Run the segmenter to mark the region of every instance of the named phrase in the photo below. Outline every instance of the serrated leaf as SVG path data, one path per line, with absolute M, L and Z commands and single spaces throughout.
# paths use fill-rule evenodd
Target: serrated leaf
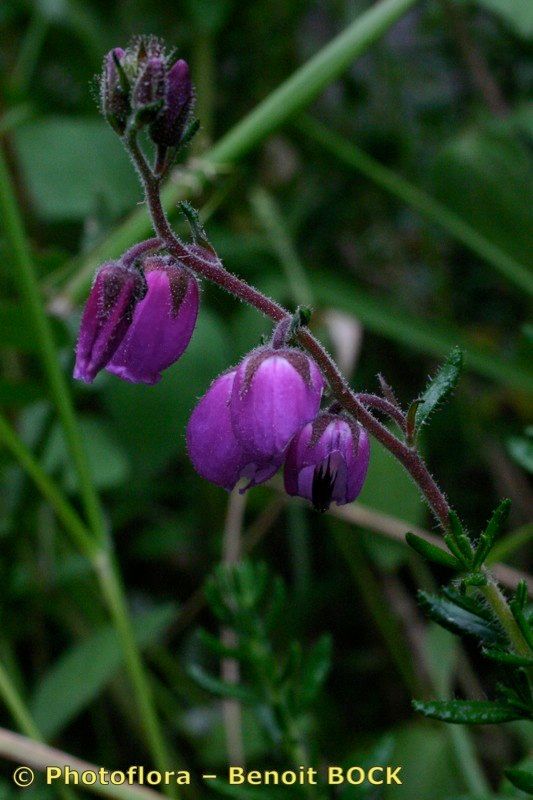
M 484 701 L 453 700 L 445 701 L 423 701 L 413 700 L 413 706 L 416 711 L 427 717 L 449 723 L 458 724 L 494 724 L 521 719 L 523 715 L 516 710 L 503 703 Z
M 189 676 L 202 688 L 208 692 L 219 697 L 237 699 L 243 702 L 252 704 L 257 702 L 257 696 L 252 690 L 239 684 L 231 684 L 215 677 L 205 671 L 203 668 L 196 664 L 193 664 L 188 667 L 187 672 Z
M 409 531 L 406 535 L 406 540 L 409 546 L 419 554 L 428 560 L 456 570 L 460 569 L 461 565 L 457 559 L 439 547 L 416 535 Z
M 463 352 L 458 348 L 454 348 L 451 352 L 447 359 L 434 377 L 430 382 L 420 398 L 415 417 L 416 427 L 418 429 L 427 422 L 430 416 L 441 402 L 456 388 L 463 364 Z
M 528 794 L 533 795 L 533 774 L 532 772 L 520 769 L 505 769 L 505 775 L 510 782 L 518 789 Z
M 417 596 L 421 606 L 431 619 L 450 631 L 459 635 L 467 635 L 478 639 L 488 644 L 496 644 L 506 640 L 503 636 L 490 622 L 459 606 L 450 600 L 420 591 Z

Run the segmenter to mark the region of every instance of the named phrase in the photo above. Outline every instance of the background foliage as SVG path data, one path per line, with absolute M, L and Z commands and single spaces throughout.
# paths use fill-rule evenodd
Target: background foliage
M 89 85 L 105 51 L 141 31 L 162 35 L 190 61 L 197 86 L 201 135 L 173 180 L 201 208 L 212 241 L 227 266 L 286 304 L 313 303 L 316 328 L 359 389 L 374 389 L 381 371 L 404 402 L 421 392 L 438 360 L 456 343 L 465 348 L 466 371 L 456 393 L 423 430 L 423 444 L 431 467 L 469 527 L 481 531 L 501 495 L 513 499 L 509 531 L 500 545 L 500 558 L 523 571 L 531 532 L 531 429 L 527 429 L 532 387 L 530 307 L 533 198 L 531 176 L 533 113 L 528 97 L 533 16 L 528 0 L 437 1 L 417 4 L 314 103 L 237 163 L 202 172 L 201 155 L 298 67 L 363 11 L 367 4 L 345 0 L 235 3 L 231 0 L 192 2 L 49 0 L 7 0 L 0 9 L 2 82 L 0 133 L 29 233 L 44 295 L 54 313 L 54 332 L 65 370 L 70 368 L 80 305 L 95 265 L 94 253 L 141 198 L 135 175 L 117 140 L 96 113 Z M 370 474 L 359 503 L 371 516 L 318 516 L 302 505 L 282 501 L 276 484 L 255 490 L 247 497 L 243 529 L 254 545 L 251 559 L 264 562 L 286 582 L 283 625 L 274 626 L 268 646 L 280 662 L 298 641 L 306 654 L 326 652 L 324 634 L 332 636 L 332 667 L 304 720 L 318 759 L 351 763 L 402 763 L 406 782 L 381 796 L 431 799 L 523 795 L 502 779 L 503 766 L 521 763 L 529 747 L 522 722 L 470 730 L 422 720 L 411 709 L 410 697 L 483 697 L 496 672 L 480 660 L 477 648 L 426 622 L 414 599 L 417 587 L 431 592 L 447 573 L 429 567 L 390 535 L 396 519 L 396 530 L 432 526 L 416 490 L 396 463 L 374 443 Z M 217 674 L 219 657 L 198 633 L 198 626 L 217 636 L 220 624 L 196 593 L 222 557 L 229 498 L 196 476 L 185 455 L 184 426 L 195 400 L 216 375 L 258 342 L 268 326 L 258 315 L 206 285 L 200 319 L 189 350 L 155 388 L 129 385 L 102 374 L 92 388 L 72 387 L 94 482 L 101 493 L 125 582 L 137 639 L 145 654 L 156 699 L 178 762 L 194 770 L 222 769 L 229 756 L 220 702 L 198 676 L 199 664 Z M 95 763 L 116 767 L 148 762 L 119 647 L 87 562 L 70 545 L 53 514 L 5 450 L 1 452 L 0 658 L 46 741 Z M 1 239 L 0 402 L 42 465 L 77 505 L 77 477 L 50 403 L 26 307 L 20 302 L 9 247 Z M 246 705 L 242 715 L 246 761 L 255 766 L 287 765 L 289 756 L 268 738 Z M 0 790 L 6 798 L 12 792 L 7 761 Z M 2 707 L 1 725 L 14 728 L 12 716 Z

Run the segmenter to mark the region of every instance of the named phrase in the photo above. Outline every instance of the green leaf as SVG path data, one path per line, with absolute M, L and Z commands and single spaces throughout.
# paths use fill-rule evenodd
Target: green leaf
M 34 353 L 39 352 L 40 344 L 33 327 L 29 321 L 25 305 L 12 300 L 2 300 L 0 304 L 0 339 L 2 346 L 11 347 L 26 353 Z M 55 340 L 59 345 L 64 345 L 68 341 L 64 325 L 53 317 L 50 321 L 52 326 Z
M 103 691 L 122 665 L 122 650 L 118 641 L 116 631 L 110 626 L 106 626 L 74 645 L 55 662 L 35 688 L 30 707 L 35 722 L 46 738 L 54 738 Z M 168 604 L 132 618 L 132 623 L 135 637 L 140 647 L 146 648 L 158 640 L 175 617 L 176 605 Z
M 506 123 L 493 123 L 482 128 L 471 128 L 452 141 L 445 145 L 435 164 L 436 192 L 440 199 L 480 233 L 523 265 L 530 265 L 533 248 L 533 183 L 531 179 L 531 157 L 526 145 L 518 137 L 513 135 Z M 508 7 L 512 6 L 521 0 L 509 0 Z
M 527 40 L 533 37 L 533 6 L 529 0 L 477 0 L 478 5 L 495 14 L 501 18 L 515 33 Z
M 231 684 L 213 676 L 206 672 L 203 668 L 196 664 L 190 664 L 187 669 L 188 675 L 202 688 L 211 694 L 225 698 L 234 698 L 246 703 L 257 703 L 257 696 L 252 690 L 239 684 Z
M 507 442 L 507 449 L 511 457 L 522 467 L 528 472 L 533 474 L 533 426 L 528 426 L 523 435 L 519 436 L 510 437 Z
M 533 795 L 533 772 L 527 771 L 520 769 L 505 769 L 505 775 L 514 786 L 520 790 L 528 794 Z
M 490 552 L 496 540 L 501 534 L 504 527 L 507 521 L 511 507 L 511 501 L 508 499 L 504 499 L 495 510 L 490 520 L 486 529 L 481 536 L 477 546 L 472 565 L 473 569 L 477 569 L 483 564 Z
M 461 569 L 461 565 L 456 558 L 439 547 L 416 535 L 411 532 L 406 532 L 406 538 L 407 544 L 419 554 L 426 559 L 455 570 Z
M 129 472 L 129 463 L 121 445 L 112 432 L 102 419 L 89 417 L 80 417 L 79 423 L 85 444 L 90 468 L 95 486 L 101 489 L 108 489 L 123 484 L 127 479 Z M 76 491 L 78 478 L 65 442 L 62 430 L 57 423 L 50 434 L 43 456 L 43 467 L 48 471 L 55 474 L 59 473 L 62 483 L 68 491 L 72 492 Z
M 303 657 L 303 666 L 299 688 L 302 706 L 304 709 L 313 702 L 321 688 L 329 672 L 331 666 L 332 648 L 332 639 L 330 635 L 326 634 L 319 639 L 307 654 Z
M 117 137 L 103 122 L 93 118 L 61 117 L 49 116 L 29 123 L 18 128 L 14 133 L 14 141 L 26 185 L 38 215 L 48 222 L 83 219 L 94 212 L 99 198 L 103 199 L 115 216 L 124 212 L 139 199 L 139 191 L 135 175 Z
M 451 352 L 447 359 L 433 379 L 431 379 L 426 389 L 419 400 L 416 412 L 416 428 L 419 429 L 427 422 L 430 416 L 441 402 L 450 395 L 452 391 L 456 388 L 463 365 L 463 354 L 461 350 L 456 347 Z
M 413 700 L 413 706 L 416 711 L 427 717 L 454 724 L 494 724 L 521 719 L 523 715 L 506 704 L 488 701 L 447 700 L 443 701 L 423 701 Z
M 460 607 L 450 600 L 420 591 L 417 596 L 421 606 L 431 619 L 456 634 L 474 637 L 488 644 L 495 644 L 506 640 L 503 636 L 490 622 L 467 610 Z

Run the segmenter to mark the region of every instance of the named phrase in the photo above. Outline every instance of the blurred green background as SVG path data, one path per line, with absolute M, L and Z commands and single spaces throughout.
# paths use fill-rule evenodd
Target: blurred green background
M 1 62 L 0 134 L 25 220 L 64 367 L 70 371 L 79 316 L 98 249 L 142 199 L 136 176 L 117 139 L 96 112 L 94 80 L 104 53 L 136 33 L 160 34 L 191 63 L 202 130 L 171 180 L 201 210 L 211 240 L 227 267 L 285 304 L 311 303 L 316 310 L 312 324 L 359 390 L 376 391 L 380 371 L 407 405 L 455 343 L 466 350 L 466 369 L 459 389 L 425 430 L 423 446 L 431 469 L 471 529 L 479 532 L 500 496 L 510 496 L 514 504 L 502 560 L 523 571 L 531 534 L 531 394 L 533 390 L 531 304 L 533 106 L 527 93 L 532 81 L 533 8 L 528 0 L 434 0 L 417 4 L 311 104 L 244 157 L 215 170 L 202 169 L 202 158 L 214 144 L 294 71 L 370 5 L 358 0 L 250 0 L 191 0 L 174 3 L 152 0 L 4 0 L 0 9 Z M 447 693 L 480 697 L 494 677 L 471 646 L 457 647 L 452 636 L 427 624 L 415 603 L 416 588 L 432 588 L 448 576 L 433 572 L 396 539 L 408 526 L 433 527 L 417 491 L 396 463 L 374 443 L 370 475 L 359 501 L 371 516 L 337 519 L 284 500 L 276 484 L 253 490 L 245 500 L 243 535 L 257 538 L 251 555 L 284 577 L 289 596 L 282 630 L 276 630 L 273 647 L 281 653 L 292 639 L 309 646 L 327 631 L 333 638 L 333 666 L 310 724 L 321 759 L 358 763 L 390 746 L 389 763 L 403 763 L 406 785 L 379 793 L 344 795 L 435 800 L 518 791 L 500 784 L 503 767 L 523 758 L 527 744 L 521 724 L 464 732 L 415 718 L 409 698 Z M 221 558 L 229 497 L 196 476 L 185 454 L 184 427 L 194 403 L 216 375 L 258 343 L 270 327 L 253 311 L 204 284 L 201 315 L 190 348 L 156 387 L 131 386 L 103 373 L 92 387 L 72 386 L 93 474 L 113 535 L 135 624 L 167 731 L 184 764 L 194 770 L 221 769 L 228 759 L 220 702 L 190 680 L 188 667 L 200 661 L 218 669 L 195 635 L 199 624 L 217 634 L 213 613 L 190 599 Z M 148 762 L 119 652 L 87 562 L 73 550 L 51 511 L 6 451 L 1 451 L 0 656 L 47 741 L 94 763 L 117 767 Z M 19 298 L 9 246 L 0 238 L 0 403 L 43 466 L 77 505 L 77 479 L 49 400 L 26 310 Z M 246 762 L 268 768 L 285 762 L 248 712 L 244 713 Z M 11 796 L 10 765 L 3 762 L 0 796 Z M 13 729 L 12 717 L 1 707 L 0 724 Z M 24 796 L 52 794 L 41 786 Z M 194 786 L 190 797 L 208 792 Z

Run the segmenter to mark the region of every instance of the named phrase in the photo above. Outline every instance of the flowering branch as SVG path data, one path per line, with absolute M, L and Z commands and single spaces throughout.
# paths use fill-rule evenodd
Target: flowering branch
M 105 263 L 99 271 L 84 312 L 77 346 L 75 376 L 90 383 L 102 368 L 128 381 L 152 384 L 182 355 L 194 330 L 199 306 L 198 275 L 252 306 L 276 323 L 270 342 L 248 353 L 239 364 L 218 376 L 193 411 L 187 427 L 187 445 L 192 464 L 204 478 L 231 491 L 246 477 L 246 490 L 271 478 L 283 463 L 286 493 L 306 497 L 319 511 L 352 502 L 361 491 L 369 461 L 369 433 L 399 461 L 415 481 L 443 531 L 447 551 L 414 534 L 406 534 L 408 544 L 422 556 L 460 574 L 461 593 L 449 586 L 444 597 L 420 597 L 430 616 L 445 627 L 475 635 L 493 624 L 490 641 L 499 643 L 484 650 L 486 657 L 514 667 L 517 675 L 501 689 L 499 702 L 449 701 L 415 705 L 425 715 L 455 722 L 499 722 L 533 716 L 533 705 L 525 670 L 532 666 L 533 636 L 526 611 L 527 591 L 521 583 L 509 604 L 484 564 L 507 518 L 510 503 L 503 500 L 476 543 L 465 531 L 417 449 L 417 434 L 441 401 L 455 388 L 462 364 L 462 352 L 456 348 L 419 398 L 404 412 L 388 384 L 379 377 L 383 396 L 353 391 L 334 360 L 307 327 L 309 313 L 300 307 L 295 314 L 226 270 L 210 244 L 194 209 L 184 203 L 181 208 L 191 227 L 192 243 L 185 243 L 172 231 L 161 200 L 161 184 L 179 150 L 199 127 L 191 117 L 194 95 L 186 62 L 167 56 L 161 41 L 141 36 L 125 52 L 118 47 L 106 57 L 102 85 L 102 111 L 121 138 L 139 175 L 156 237 L 133 247 L 117 261 Z M 138 142 L 139 131 L 144 128 L 155 147 L 155 162 L 152 168 Z M 465 591 L 475 586 L 494 615 L 487 623 L 485 608 Z M 383 413 L 399 426 L 400 435 L 395 435 L 372 412 Z M 324 388 L 328 386 L 334 402 L 321 411 Z
M 320 343 L 305 326 L 297 332 L 298 340 L 314 358 L 328 381 L 333 394 L 340 404 L 362 424 L 371 434 L 399 460 L 419 486 L 431 509 L 444 530 L 448 531 L 450 507 L 444 495 L 437 485 L 417 450 L 403 443 L 372 415 L 368 407 L 376 407 L 388 414 L 405 429 L 405 417 L 391 402 L 377 396 L 353 392 L 335 362 Z M 275 322 L 293 318 L 290 312 L 246 282 L 226 271 L 219 258 L 211 251 L 184 244 L 174 233 L 169 223 L 160 199 L 160 179 L 152 172 L 139 146 L 136 132 L 131 132 L 125 138 L 124 143 L 129 152 L 141 178 L 154 229 L 170 253 L 197 273 L 255 308 Z

